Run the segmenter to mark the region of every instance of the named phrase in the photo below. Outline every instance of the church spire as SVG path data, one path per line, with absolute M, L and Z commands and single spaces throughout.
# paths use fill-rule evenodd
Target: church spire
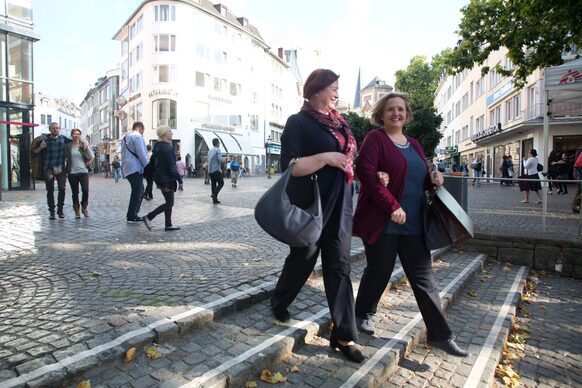
M 359 68 L 358 73 L 357 83 L 356 88 L 353 106 L 354 109 L 357 108 L 361 107 L 361 103 L 360 94 L 361 90 L 360 89 L 360 76 L 361 68 Z

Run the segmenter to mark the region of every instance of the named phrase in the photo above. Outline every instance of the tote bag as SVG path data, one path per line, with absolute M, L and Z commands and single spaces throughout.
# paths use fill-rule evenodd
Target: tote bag
M 450 193 L 442 186 L 427 192 L 426 198 L 424 223 L 425 243 L 426 247 L 430 250 L 436 249 L 462 242 L 473 237 L 473 226 L 472 221 L 464 210 Z
M 320 238 L 323 226 L 323 220 L 319 187 L 318 187 L 316 175 L 312 176 L 313 189 L 314 193 L 314 203 L 305 210 L 291 203 L 287 194 L 286 189 L 291 176 L 294 164 L 290 164 L 288 168 L 278 181 L 260 198 L 255 207 L 254 215 L 257 222 L 261 228 L 274 238 L 292 247 L 301 247 L 311 245 L 317 242 Z

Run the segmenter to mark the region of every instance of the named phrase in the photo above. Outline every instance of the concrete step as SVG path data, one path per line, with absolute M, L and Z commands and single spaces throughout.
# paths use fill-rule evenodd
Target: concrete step
M 258 382 L 261 371 L 265 368 L 273 370 L 279 366 L 291 365 L 296 358 L 303 359 L 300 368 L 316 364 L 315 373 L 286 374 L 290 382 L 315 386 L 348 382 L 349 377 L 368 364 L 359 365 L 348 362 L 339 354 L 330 350 L 328 344 L 329 318 L 322 281 L 318 276 L 308 282 L 290 309 L 293 318 L 289 325 L 280 324 L 272 317 L 267 300 L 256 303 L 241 311 L 228 314 L 214 320 L 212 324 L 175 339 L 169 339 L 156 348 L 165 356 L 154 361 L 146 359 L 144 347 L 139 348 L 137 357 L 133 362 L 125 364 L 120 357 L 69 380 L 69 386 L 75 386 L 84 379 L 89 379 L 96 386 L 242 386 L 250 379 Z M 387 348 L 386 357 L 377 355 L 384 337 L 391 338 L 391 347 L 408 348 L 418 341 L 424 331 L 424 327 L 418 316 L 416 305 L 406 289 L 388 293 L 382 301 L 391 308 L 383 308 L 378 317 L 379 339 L 361 335 L 360 342 L 369 361 L 379 358 L 375 365 L 382 365 L 382 369 L 396 364 L 396 359 Z M 470 256 L 451 252 L 435 263 L 435 274 L 441 285 L 444 306 L 462 291 L 463 285 L 481 268 L 482 256 Z M 354 279 L 359 279 L 366 263 L 361 259 L 353 264 Z M 398 266 L 392 279 L 396 283 L 402 276 L 402 271 Z M 380 366 L 375 366 L 369 370 L 373 373 Z M 329 375 L 324 379 L 322 373 Z M 364 377 L 369 378 L 367 371 Z

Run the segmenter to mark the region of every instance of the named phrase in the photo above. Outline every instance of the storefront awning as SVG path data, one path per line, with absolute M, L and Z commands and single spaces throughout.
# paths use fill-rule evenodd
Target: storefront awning
M 230 135 L 236 140 L 240 147 L 243 155 L 260 155 L 249 143 L 247 139 L 243 136 L 242 135 L 234 133 Z
M 211 131 L 206 130 L 202 129 L 196 129 L 196 133 L 200 135 L 204 140 L 205 144 L 206 143 L 209 150 L 213 148 L 212 141 L 215 137 L 216 139 L 218 137 Z
M 214 133 L 221 141 L 221 142 L 225 149 L 225 153 L 230 154 L 237 155 L 241 155 L 242 151 L 239 146 L 237 142 L 227 133 L 214 132 Z

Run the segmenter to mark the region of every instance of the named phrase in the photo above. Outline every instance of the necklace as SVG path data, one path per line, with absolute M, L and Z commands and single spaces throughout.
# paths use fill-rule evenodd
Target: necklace
M 409 143 L 407 138 L 402 134 L 398 134 L 398 136 L 394 136 L 386 132 L 385 132 L 391 141 L 397 146 L 401 148 L 407 148 Z

